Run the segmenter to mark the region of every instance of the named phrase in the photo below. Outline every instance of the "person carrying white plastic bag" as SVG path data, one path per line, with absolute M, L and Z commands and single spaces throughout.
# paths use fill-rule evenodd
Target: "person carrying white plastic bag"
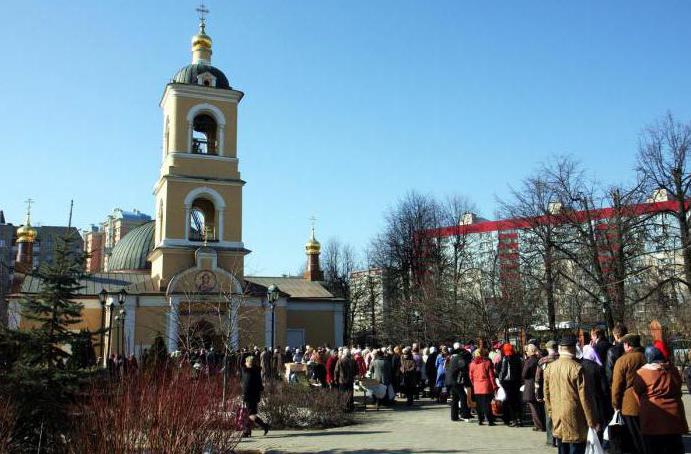
M 585 454 L 606 454 L 600 443 L 596 430 L 593 428 L 589 428 L 588 434 L 586 442 L 586 447 Z
M 597 424 L 589 393 L 591 384 L 587 383 L 582 366 L 576 359 L 576 348 L 577 338 L 573 335 L 565 335 L 559 342 L 559 358 L 553 362 L 545 369 L 544 390 L 546 409 L 553 422 L 553 433 L 560 453 L 582 454 L 586 452 L 589 429 L 597 429 Z

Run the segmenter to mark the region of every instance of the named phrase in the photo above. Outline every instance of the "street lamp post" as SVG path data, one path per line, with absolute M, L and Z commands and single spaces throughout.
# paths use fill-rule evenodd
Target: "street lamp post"
M 125 315 L 124 304 L 126 300 L 127 293 L 123 287 L 118 294 L 118 301 L 120 308 L 120 315 L 121 325 L 120 334 L 122 349 L 122 354 L 124 354 L 124 329 L 125 325 L 124 321 Z
M 125 351 L 125 321 L 126 313 L 125 309 L 121 309 L 120 312 L 120 317 L 121 327 L 120 331 L 121 343 L 121 351 L 123 356 L 125 356 L 126 352 Z
M 107 298 L 108 292 L 103 288 L 99 294 L 99 302 L 101 307 L 100 344 L 100 350 L 101 362 L 105 365 L 106 356 L 105 347 L 105 305 Z
M 267 292 L 267 300 L 270 305 L 271 309 L 271 352 L 273 356 L 275 336 L 275 309 L 276 303 L 279 297 L 279 290 L 277 285 L 273 284 L 268 287 Z
M 119 343 L 120 325 L 120 316 L 116 315 L 114 319 L 117 328 L 116 333 L 115 350 L 116 356 L 116 358 L 119 353 L 119 347 L 120 341 Z M 111 343 L 113 342 L 109 342 L 109 346 Z

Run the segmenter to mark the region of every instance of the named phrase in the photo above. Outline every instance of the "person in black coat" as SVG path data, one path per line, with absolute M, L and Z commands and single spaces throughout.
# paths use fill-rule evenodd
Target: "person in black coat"
M 424 366 L 425 368 L 425 373 L 428 385 L 430 390 L 429 397 L 436 401 L 436 389 L 435 384 L 437 375 L 436 362 L 437 356 L 438 354 L 436 348 L 432 346 L 429 350 L 429 353 Z
M 460 344 L 458 342 L 454 344 L 454 349 L 446 366 L 445 377 L 445 385 L 449 392 L 451 399 L 451 420 L 455 421 L 459 420 L 459 405 L 460 403 L 461 418 L 466 421 L 471 419 L 471 413 L 468 405 L 465 385 L 470 384 L 469 375 L 469 367 L 470 363 L 466 359 Z
M 594 412 L 596 420 L 600 427 L 598 434 L 601 440 L 605 428 L 608 424 L 613 414 L 613 410 L 611 405 L 610 390 L 605 373 L 605 370 L 594 347 L 586 345 L 583 350 L 583 357 L 581 363 L 583 369 L 586 382 L 590 387 L 591 399 L 595 412 Z
M 536 372 L 538 367 L 539 355 L 539 351 L 536 345 L 529 343 L 526 347 L 526 353 L 527 357 L 522 368 L 522 376 L 524 389 L 523 392 L 523 401 L 527 403 L 530 409 L 531 414 L 535 431 L 545 431 L 545 411 L 542 402 L 538 402 L 536 394 L 535 382 Z
M 521 384 L 522 364 L 521 357 L 515 353 L 513 345 L 509 343 L 505 343 L 502 347 L 502 358 L 498 368 L 498 376 L 501 385 L 504 389 L 506 394 L 506 399 L 503 405 L 503 413 L 502 418 L 505 424 L 514 427 L 522 427 L 521 402 L 521 394 L 520 390 Z
M 263 389 L 263 385 L 261 377 L 261 373 L 256 356 L 247 356 L 242 370 L 241 381 L 243 404 L 248 411 L 250 420 L 264 429 L 264 436 L 269 432 L 269 425 L 262 420 L 258 415 L 258 407 Z M 252 432 L 245 431 L 242 436 L 249 436 Z

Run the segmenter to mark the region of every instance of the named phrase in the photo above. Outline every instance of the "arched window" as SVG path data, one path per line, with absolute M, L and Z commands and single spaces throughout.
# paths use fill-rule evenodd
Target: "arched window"
M 213 117 L 207 114 L 201 114 L 194 117 L 192 132 L 192 152 L 196 154 L 206 154 L 213 155 L 217 154 L 217 124 Z
M 215 208 L 212 202 L 203 198 L 197 198 L 192 204 L 189 214 L 189 228 L 188 237 L 190 241 L 216 241 L 215 214 Z

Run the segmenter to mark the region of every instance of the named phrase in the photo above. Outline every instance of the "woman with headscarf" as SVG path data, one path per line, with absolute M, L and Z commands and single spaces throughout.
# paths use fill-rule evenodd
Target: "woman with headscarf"
M 435 388 L 437 400 L 438 403 L 446 402 L 446 398 L 443 398 L 442 394 L 442 390 L 445 384 L 445 378 L 446 362 L 448 355 L 449 357 L 448 350 L 447 346 L 441 346 L 441 353 L 437 357 L 435 361 L 436 371 L 436 377 Z
M 406 397 L 406 406 L 413 406 L 414 397 L 417 390 L 417 380 L 418 382 L 417 366 L 413 357 L 412 351 L 410 347 L 404 347 L 401 359 L 400 371 L 402 379 L 402 391 Z
M 522 370 L 523 387 L 524 387 L 522 398 L 529 406 L 534 427 L 533 428 L 534 431 L 545 431 L 545 416 L 544 407 L 541 402 L 537 401 L 535 385 L 535 379 L 540 353 L 536 345 L 531 343 L 525 347 L 526 357 Z
M 503 405 L 503 413 L 502 418 L 505 424 L 511 427 L 522 427 L 521 408 L 521 391 L 520 393 L 521 381 L 522 363 L 519 355 L 515 353 L 513 345 L 509 343 L 505 343 L 502 347 L 502 358 L 499 367 L 498 379 L 506 394 L 506 399 Z
M 609 385 L 606 375 L 604 366 L 599 356 L 593 346 L 589 345 L 585 345 L 583 349 L 581 365 L 583 369 L 586 383 L 590 390 L 591 401 L 594 415 L 600 427 L 598 434 L 601 440 L 604 429 L 611 419 L 613 412 L 611 404 Z
M 676 367 L 670 363 L 669 358 L 664 355 L 662 351 L 654 346 L 648 346 L 645 351 L 646 364 L 638 370 L 633 382 L 633 388 L 639 399 L 640 404 L 639 411 L 640 431 L 643 437 L 647 452 L 659 454 L 684 454 L 682 435 L 689 431 L 682 400 L 682 379 Z M 662 344 L 662 349 L 667 351 L 666 346 Z

